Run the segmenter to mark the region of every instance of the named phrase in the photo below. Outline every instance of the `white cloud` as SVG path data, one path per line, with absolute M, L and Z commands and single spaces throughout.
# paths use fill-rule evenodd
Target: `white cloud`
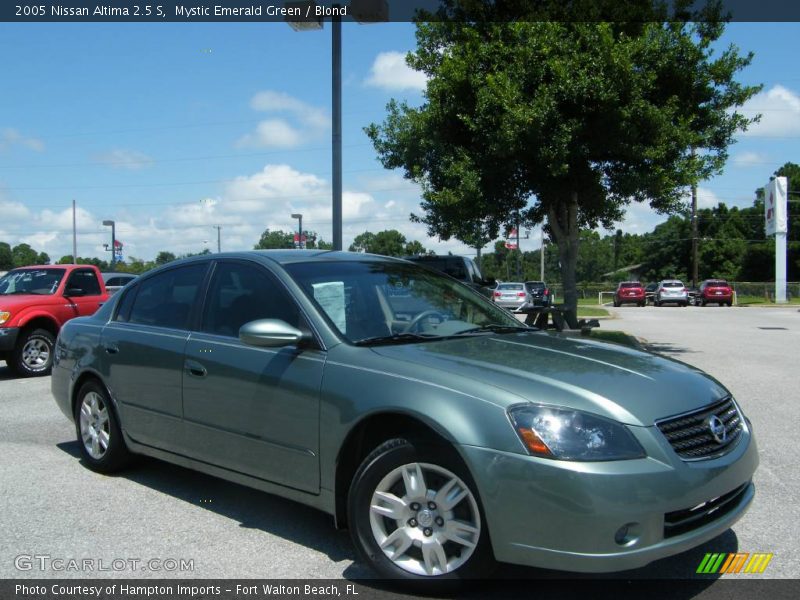
M 330 128 L 330 118 L 327 112 L 285 93 L 269 90 L 256 93 L 250 101 L 251 108 L 256 111 L 270 113 L 281 113 L 289 118 L 271 118 L 261 121 L 254 132 L 242 136 L 236 143 L 236 147 L 287 148 L 299 146 L 309 140 L 318 138 Z
M 780 85 L 776 85 L 767 91 L 761 92 L 749 100 L 739 111 L 749 118 L 759 113 L 762 115 L 760 122 L 751 126 L 744 136 L 760 137 L 793 136 L 800 134 L 800 96 L 788 89 Z
M 708 209 L 716 207 L 722 200 L 710 189 L 702 187 L 698 187 L 697 192 L 697 203 L 699 209 Z M 691 196 L 687 195 L 688 202 L 691 202 Z
M 767 157 L 760 153 L 756 152 L 746 151 L 736 155 L 731 159 L 734 165 L 745 168 L 757 166 L 760 166 L 768 162 Z
M 44 142 L 37 138 L 24 136 L 15 129 L 11 128 L 7 128 L 0 131 L 0 152 L 8 150 L 15 146 L 20 146 L 27 149 L 39 152 L 43 151 L 45 147 Z
M 370 75 L 365 81 L 366 85 L 390 91 L 411 90 L 425 90 L 427 80 L 424 73 L 411 69 L 406 63 L 404 53 L 390 51 L 379 53 L 376 57 L 370 70 Z
M 298 146 L 303 142 L 303 137 L 301 133 L 285 121 L 280 119 L 269 119 L 260 122 L 256 128 L 255 132 L 245 135 L 237 141 L 236 146 L 240 148 L 252 147 L 261 148 L 289 148 Z
M 108 152 L 96 155 L 93 158 L 95 162 L 106 164 L 114 168 L 132 170 L 140 170 L 153 165 L 154 161 L 151 157 L 144 153 L 135 150 L 123 149 L 115 149 Z
M 300 121 L 310 126 L 323 129 L 330 127 L 330 119 L 327 113 L 323 110 L 282 92 L 268 90 L 257 93 L 251 100 L 250 105 L 255 110 L 263 112 L 286 112 L 293 115 Z
M 0 221 L 5 222 L 22 221 L 30 218 L 30 210 L 23 204 L 6 200 L 0 199 Z

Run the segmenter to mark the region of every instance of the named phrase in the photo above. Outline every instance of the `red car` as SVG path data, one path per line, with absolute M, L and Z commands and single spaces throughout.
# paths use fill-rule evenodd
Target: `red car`
M 5 360 L 8 366 L 20 376 L 35 376 L 48 374 L 52 368 L 55 341 L 61 326 L 67 321 L 75 317 L 92 315 L 108 298 L 102 277 L 97 267 L 90 265 L 68 265 L 23 266 L 12 270 L 0 278 L 0 360 Z
M 645 290 L 641 283 L 636 281 L 630 282 L 620 282 L 614 294 L 613 305 L 618 307 L 625 303 L 634 303 L 640 306 L 645 306 L 646 302 Z
M 721 306 L 725 305 L 732 306 L 733 300 L 733 291 L 727 281 L 719 279 L 710 279 L 702 282 L 699 288 L 697 297 L 695 301 L 695 305 L 705 306 L 709 303 L 715 303 Z

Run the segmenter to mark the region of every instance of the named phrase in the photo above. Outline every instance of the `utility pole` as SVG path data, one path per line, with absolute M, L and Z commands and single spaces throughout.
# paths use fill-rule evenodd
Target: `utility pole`
M 341 34 L 342 29 L 341 17 L 338 10 L 334 10 L 334 15 L 332 19 L 332 139 L 332 238 L 333 250 L 339 251 L 343 250 L 342 228 L 342 91 L 341 58 L 342 49 Z M 341 5 L 333 3 L 334 9 L 338 9 Z
M 516 231 L 517 235 L 516 237 L 517 255 L 517 280 L 521 281 L 522 277 L 521 270 L 521 259 L 520 236 L 520 220 L 518 214 L 517 221 Z
M 73 264 L 77 264 L 77 243 L 76 220 L 76 203 L 74 199 L 72 201 L 72 214 L 73 236 Z
M 691 250 L 692 256 L 692 287 L 697 288 L 698 272 L 698 234 L 697 211 L 697 187 L 696 183 L 693 183 L 691 192 L 692 196 L 692 211 L 691 216 L 692 238 L 692 246 Z M 695 149 L 692 147 L 692 158 L 695 158 Z
M 222 252 L 221 251 L 221 226 L 217 225 L 211 226 L 217 230 L 217 241 L 218 253 Z

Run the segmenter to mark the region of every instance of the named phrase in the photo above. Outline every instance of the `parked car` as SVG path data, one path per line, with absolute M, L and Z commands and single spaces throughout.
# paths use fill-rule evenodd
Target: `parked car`
M 448 255 L 418 255 L 405 258 L 416 263 L 446 274 L 466 284 L 488 298 L 492 298 L 492 290 L 497 284 L 493 279 L 485 279 L 475 261 L 468 257 Z
M 551 307 L 553 302 L 553 296 L 552 292 L 548 287 L 546 283 L 542 281 L 529 281 L 525 283 L 525 289 L 528 294 L 530 303 L 534 306 Z
M 715 303 L 721 306 L 725 305 L 730 307 L 733 303 L 733 291 L 727 281 L 719 279 L 710 279 L 702 282 L 699 288 L 696 305 L 705 306 L 710 303 Z
M 658 288 L 658 283 L 649 283 L 645 288 L 645 299 L 646 303 L 654 303 L 655 296 Z
M 505 282 L 497 285 L 492 294 L 492 299 L 494 303 L 501 307 L 513 310 L 519 309 L 525 305 L 531 303 L 532 299 L 530 294 L 527 290 L 525 284 L 520 282 Z
M 695 305 L 698 298 L 699 291 L 696 287 L 686 286 L 688 301 L 688 305 Z
M 654 298 L 654 306 L 661 306 L 667 303 L 673 303 L 684 307 L 688 305 L 689 300 L 688 291 L 684 284 L 679 280 L 672 279 L 659 281 Z
M 640 282 L 637 281 L 619 282 L 614 294 L 613 303 L 614 307 L 619 307 L 623 304 L 628 303 L 633 303 L 639 306 L 645 306 L 646 300 L 645 290 Z
M 92 315 L 108 298 L 99 270 L 92 265 L 46 265 L 24 267 L 11 270 L 0 278 L 0 356 L 15 373 L 21 376 L 47 375 L 52 367 L 54 345 L 57 334 L 64 323 L 75 317 Z
M 573 340 L 531 328 L 450 278 L 399 259 L 340 252 L 291 250 L 215 254 L 179 260 L 149 272 L 117 294 L 93 316 L 68 321 L 59 334 L 51 386 L 57 405 L 74 423 L 82 462 L 102 474 L 122 469 L 134 454 L 148 455 L 304 503 L 334 515 L 337 526 L 349 528 L 359 557 L 385 578 L 432 585 L 439 579 L 477 577 L 494 560 L 553 569 L 598 572 L 632 569 L 714 539 L 742 517 L 754 497 L 753 476 L 759 458 L 750 425 L 727 389 L 697 369 L 656 355 L 588 339 Z M 112 483 L 102 478 L 90 483 L 95 491 Z
M 108 295 L 113 295 L 128 283 L 136 279 L 138 275 L 126 273 L 109 272 L 100 273 L 102 275 Z

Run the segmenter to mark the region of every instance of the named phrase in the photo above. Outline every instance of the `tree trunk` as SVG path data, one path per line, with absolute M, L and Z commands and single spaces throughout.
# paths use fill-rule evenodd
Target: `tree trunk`
M 572 191 L 569 202 L 562 202 L 548 207 L 548 221 L 553 237 L 558 249 L 564 294 L 564 302 L 565 318 L 570 327 L 577 327 L 577 299 L 576 266 L 578 255 L 579 235 L 578 218 L 578 193 Z

